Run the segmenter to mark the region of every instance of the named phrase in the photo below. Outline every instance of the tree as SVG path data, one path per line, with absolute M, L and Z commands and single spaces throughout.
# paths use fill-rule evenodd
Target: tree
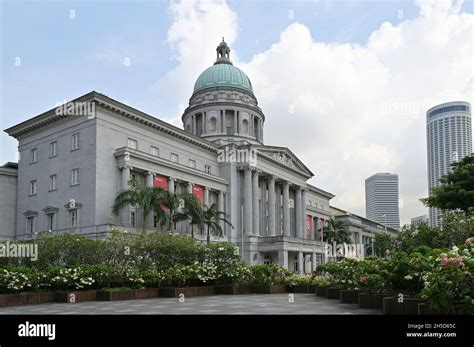
M 374 255 L 378 255 L 383 258 L 386 254 L 386 251 L 392 251 L 394 246 L 394 239 L 393 237 L 389 235 L 384 233 L 379 233 L 381 234 L 375 234 L 374 239 Z
M 178 213 L 177 219 L 182 220 L 189 220 L 191 225 L 191 237 L 194 238 L 194 226 L 198 226 L 201 231 L 203 229 L 204 221 L 204 211 L 201 206 L 200 202 L 194 195 L 190 194 L 186 194 L 182 196 L 184 204 L 182 211 Z
M 430 196 L 421 200 L 425 205 L 446 210 L 461 210 L 466 214 L 472 214 L 472 207 L 474 207 L 474 156 L 470 155 L 463 158 L 461 161 L 451 164 L 451 171 L 442 177 L 439 181 L 441 185 L 433 189 Z
M 337 221 L 334 217 L 328 220 L 328 225 L 323 228 L 323 241 L 327 242 L 327 243 L 331 244 L 335 242 L 336 244 L 351 243 L 352 241 L 349 233 L 345 228 L 342 221 Z
M 129 181 L 129 189 L 119 193 L 115 199 L 112 210 L 113 214 L 118 215 L 123 208 L 130 205 L 136 206 L 143 211 L 143 232 L 145 233 L 147 229 L 147 218 L 150 212 L 154 210 L 156 211 L 158 220 L 165 220 L 165 213 L 161 207 L 161 203 L 165 192 L 162 188 L 142 187 L 136 178 Z
M 217 206 L 214 202 L 211 206 L 204 210 L 203 217 L 203 224 L 207 226 L 207 244 L 210 244 L 210 233 L 217 234 L 218 236 L 222 236 L 223 232 L 219 222 L 224 222 L 224 223 L 233 227 L 232 225 L 226 218 L 225 212 L 217 210 Z
M 160 202 L 162 207 L 166 212 L 164 222 L 167 226 L 167 230 L 170 231 L 174 229 L 174 225 L 178 222 L 188 219 L 187 216 L 180 212 L 180 207 L 184 198 L 187 194 L 183 195 L 166 191 L 163 192 L 163 198 Z

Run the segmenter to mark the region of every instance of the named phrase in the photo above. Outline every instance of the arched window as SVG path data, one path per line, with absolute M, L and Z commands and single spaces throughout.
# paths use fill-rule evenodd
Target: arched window
M 210 119 L 209 126 L 210 132 L 216 132 L 217 126 L 217 121 L 215 117 L 213 117 Z
M 242 123 L 243 127 L 242 132 L 245 134 L 247 134 L 249 130 L 249 124 L 247 120 L 245 118 Z

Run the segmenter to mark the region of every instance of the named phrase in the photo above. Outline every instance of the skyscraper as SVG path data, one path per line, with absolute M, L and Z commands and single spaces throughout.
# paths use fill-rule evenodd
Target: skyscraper
M 366 218 L 370 219 L 379 223 L 398 229 L 400 228 L 399 209 L 398 176 L 397 174 L 383 173 L 376 173 L 365 180 L 366 202 Z
M 429 193 L 431 194 L 432 189 L 439 185 L 439 179 L 450 170 L 450 164 L 460 160 L 472 152 L 471 108 L 470 102 L 456 101 L 441 104 L 433 107 L 428 110 L 426 114 L 427 118 L 427 145 L 428 177 Z M 431 226 L 439 226 L 440 218 L 439 210 L 434 208 L 430 208 L 429 217 Z

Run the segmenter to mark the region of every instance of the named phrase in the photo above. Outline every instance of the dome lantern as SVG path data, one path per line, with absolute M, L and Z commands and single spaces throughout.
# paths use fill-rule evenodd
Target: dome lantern
M 227 44 L 224 40 L 224 36 L 221 43 L 217 46 L 216 50 L 217 54 L 217 58 L 215 64 L 224 63 L 229 64 L 233 64 L 230 60 L 230 49 Z

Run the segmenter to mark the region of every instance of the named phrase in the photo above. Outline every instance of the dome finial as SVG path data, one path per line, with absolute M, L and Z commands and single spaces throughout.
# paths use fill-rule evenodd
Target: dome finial
M 230 49 L 227 44 L 224 40 L 224 37 L 222 37 L 222 42 L 217 46 L 216 50 L 217 54 L 217 58 L 215 64 L 221 63 L 232 64 L 230 60 Z

